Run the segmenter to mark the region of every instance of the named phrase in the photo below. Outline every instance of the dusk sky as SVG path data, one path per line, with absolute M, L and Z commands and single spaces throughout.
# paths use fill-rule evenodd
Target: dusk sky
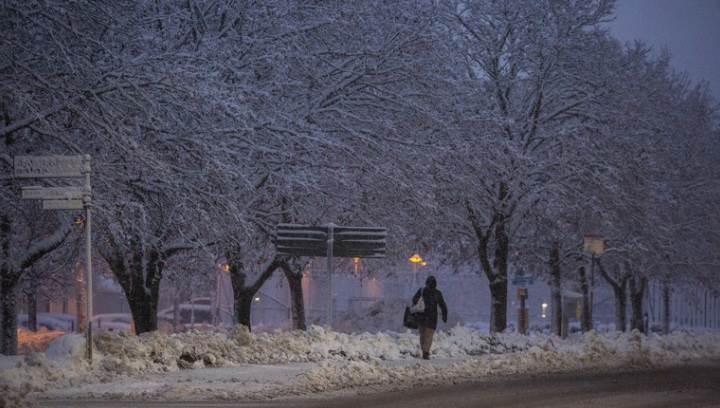
M 617 19 L 611 25 L 612 32 L 622 41 L 643 40 L 657 49 L 666 45 L 672 53 L 674 66 L 679 70 L 688 72 L 693 80 L 707 80 L 716 99 L 720 99 L 720 0 L 619 0 L 617 7 Z

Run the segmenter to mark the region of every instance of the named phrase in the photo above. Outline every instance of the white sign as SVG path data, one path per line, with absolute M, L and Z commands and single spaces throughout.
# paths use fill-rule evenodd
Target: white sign
M 42 208 L 45 210 L 66 210 L 83 209 L 83 200 L 64 200 L 44 200 Z
M 17 156 L 14 160 L 14 172 L 16 178 L 56 177 L 79 177 L 83 176 L 83 156 L 78 155 L 76 156 Z
M 75 199 L 82 199 L 84 190 L 82 187 L 41 187 L 34 186 L 30 187 L 22 187 L 22 199 L 64 200 Z

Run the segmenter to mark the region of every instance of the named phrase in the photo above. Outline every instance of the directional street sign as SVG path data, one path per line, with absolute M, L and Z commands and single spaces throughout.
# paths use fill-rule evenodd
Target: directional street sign
M 14 161 L 14 178 L 67 178 L 84 177 L 84 183 L 82 187 L 77 186 L 59 187 L 22 187 L 22 199 L 35 199 L 42 200 L 42 208 L 46 210 L 85 210 L 85 268 L 87 276 L 86 281 L 86 315 L 89 323 L 93 315 L 93 286 L 91 228 L 91 203 L 90 199 L 91 187 L 91 155 L 77 155 L 73 156 L 15 156 Z M 93 345 L 92 336 L 92 324 L 86 324 L 86 349 L 88 361 L 92 362 Z
M 278 254 L 283 255 L 327 257 L 327 324 L 332 325 L 332 283 L 333 257 L 342 257 L 380 258 L 385 257 L 387 232 L 386 228 L 370 227 L 356 227 L 338 226 L 331 223 L 323 226 L 312 226 L 292 224 L 278 224 L 273 240 Z
M 59 200 L 43 200 L 42 205 L 43 210 L 67 210 L 82 209 L 84 208 L 83 201 L 74 199 L 70 200 L 66 199 Z
M 83 196 L 84 190 L 82 187 L 44 187 L 33 186 L 29 187 L 22 187 L 22 199 L 32 199 L 55 200 L 65 200 L 74 199 L 81 200 Z
M 380 258 L 385 257 L 385 249 L 387 232 L 386 228 L 370 227 L 355 227 L 333 226 L 331 238 L 328 233 L 328 226 L 311 226 L 292 224 L 279 224 L 274 237 L 277 253 L 283 255 L 308 256 L 324 257 L 328 255 L 328 240 L 332 238 L 333 242 L 332 251 L 334 257 L 351 257 Z
M 34 178 L 57 177 L 82 177 L 84 168 L 83 155 L 77 155 L 75 156 L 16 156 L 14 159 L 14 174 L 16 178 Z

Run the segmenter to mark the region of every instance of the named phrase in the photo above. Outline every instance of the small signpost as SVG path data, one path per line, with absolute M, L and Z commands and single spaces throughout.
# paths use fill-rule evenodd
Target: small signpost
M 323 226 L 312 226 L 293 224 L 278 224 L 273 241 L 274 241 L 278 255 L 327 257 L 327 324 L 332 325 L 332 285 L 333 257 L 368 258 L 385 258 L 387 229 L 378 227 L 354 227 L 340 226 L 330 223 Z
M 529 285 L 533 285 L 534 283 L 534 277 L 532 276 L 515 276 L 511 281 L 514 286 L 525 287 Z
M 524 270 L 519 269 L 511 281 L 513 285 L 517 287 L 517 298 L 520 302 L 520 306 L 518 310 L 518 332 L 521 334 L 527 334 L 529 323 L 529 314 L 526 305 L 526 301 L 528 298 L 528 292 L 527 285 L 534 285 L 534 277 L 530 275 L 525 274 Z
M 43 187 L 35 186 L 22 188 L 22 199 L 37 199 L 42 200 L 42 209 L 47 210 L 70 210 L 85 209 L 86 261 L 87 284 L 86 309 L 87 318 L 86 333 L 87 359 L 92 362 L 92 326 L 91 322 L 93 311 L 91 226 L 91 184 L 90 180 L 91 170 L 91 157 L 87 155 L 61 156 L 15 156 L 14 161 L 14 177 L 19 178 L 79 178 L 84 177 L 84 186 L 52 187 Z

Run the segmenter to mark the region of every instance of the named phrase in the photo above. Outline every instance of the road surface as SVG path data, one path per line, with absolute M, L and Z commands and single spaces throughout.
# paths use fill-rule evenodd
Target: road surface
M 597 373 L 575 373 L 498 378 L 485 381 L 393 392 L 326 398 L 302 398 L 289 400 L 265 402 L 146 402 L 112 401 L 47 401 L 40 406 L 52 407 L 111 408 L 117 407 L 192 408 L 208 407 L 269 408 L 311 408 L 315 407 L 342 408 L 358 407 L 389 408 L 515 407 L 720 407 L 720 361 L 714 360 L 694 363 L 688 366 L 637 371 L 627 370 Z

